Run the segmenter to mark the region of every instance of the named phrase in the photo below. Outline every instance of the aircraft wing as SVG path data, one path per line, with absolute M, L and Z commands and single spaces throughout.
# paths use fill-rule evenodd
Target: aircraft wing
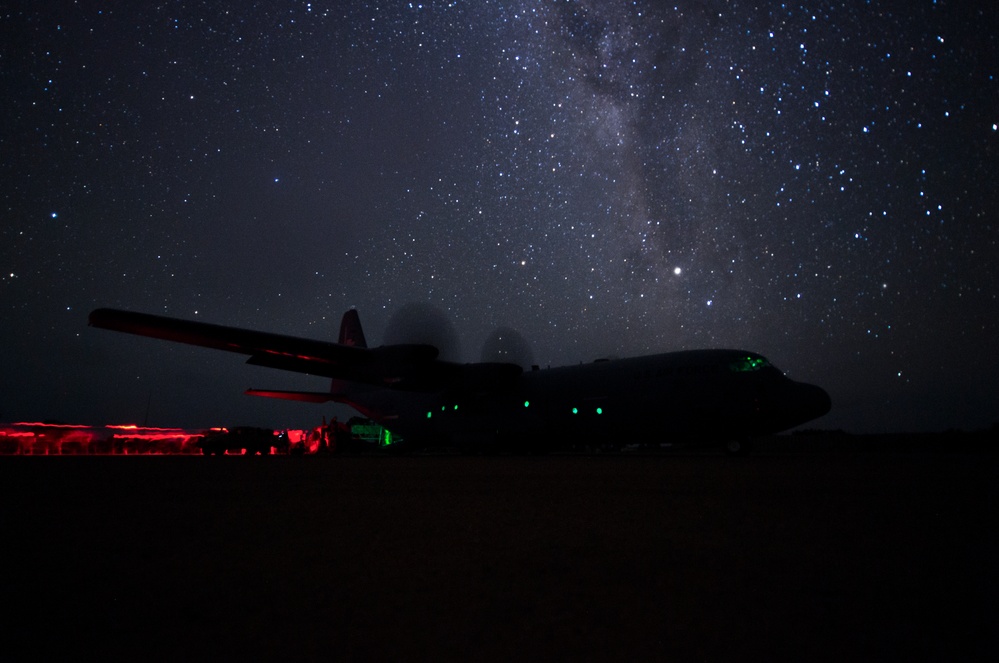
M 406 390 L 421 391 L 437 390 L 461 380 L 461 365 L 437 360 L 438 351 L 434 346 L 417 344 L 384 346 L 370 349 L 283 335 L 115 309 L 102 308 L 92 311 L 89 317 L 90 326 L 249 355 L 249 364 Z

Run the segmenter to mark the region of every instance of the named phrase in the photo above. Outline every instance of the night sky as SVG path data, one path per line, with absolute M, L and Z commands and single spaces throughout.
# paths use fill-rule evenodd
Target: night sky
M 828 389 L 834 410 L 812 426 L 858 432 L 976 429 L 999 421 L 999 198 L 995 181 L 999 140 L 999 10 L 993 2 L 857 2 L 767 3 L 476 1 L 471 2 L 15 2 L 0 8 L 0 79 L 5 116 L 0 132 L 0 421 L 52 420 L 96 424 L 308 426 L 339 409 L 242 396 L 245 387 L 323 390 L 325 380 L 243 365 L 241 356 L 88 328 L 87 313 L 96 307 L 115 307 L 335 341 L 342 311 L 356 306 L 372 346 L 392 336 L 391 317 L 413 302 L 434 307 L 454 324 L 461 361 L 479 361 L 482 344 L 495 327 L 514 327 L 529 341 L 540 366 L 702 347 L 734 347 L 761 352 L 790 376 Z

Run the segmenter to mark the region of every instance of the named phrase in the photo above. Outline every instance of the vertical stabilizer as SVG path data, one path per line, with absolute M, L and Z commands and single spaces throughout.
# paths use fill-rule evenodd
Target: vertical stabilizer
M 346 311 L 342 318 L 338 343 L 344 345 L 361 348 L 367 348 L 358 313 L 355 308 Z

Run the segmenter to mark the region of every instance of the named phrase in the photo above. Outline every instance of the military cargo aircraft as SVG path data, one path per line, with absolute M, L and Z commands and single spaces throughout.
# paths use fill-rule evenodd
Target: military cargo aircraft
M 342 319 L 338 342 L 334 343 L 121 310 L 97 309 L 89 315 L 90 326 L 249 355 L 248 364 L 332 378 L 328 391 L 246 390 L 251 395 L 318 403 L 344 403 L 393 432 L 406 448 L 446 445 L 472 449 L 514 448 L 529 451 L 587 443 L 630 444 L 691 443 L 720 445 L 733 454 L 747 451 L 754 437 L 788 430 L 826 414 L 832 405 L 828 393 L 816 386 L 791 380 L 760 354 L 742 350 L 714 349 L 682 351 L 543 369 L 506 362 L 459 363 L 440 359 L 437 347 L 426 344 L 397 344 L 368 348 L 356 309 L 347 310 Z

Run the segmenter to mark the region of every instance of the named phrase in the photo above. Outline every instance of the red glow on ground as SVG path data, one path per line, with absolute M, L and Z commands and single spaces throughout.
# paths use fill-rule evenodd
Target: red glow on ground
M 202 455 L 199 443 L 208 431 L 175 428 L 147 427 L 130 424 L 99 426 L 38 422 L 19 422 L 10 424 L 0 424 L 0 455 Z M 311 447 L 310 430 L 285 430 L 289 444 Z M 209 429 L 216 432 L 226 432 L 224 427 Z M 271 453 L 275 453 L 278 447 L 272 447 Z

